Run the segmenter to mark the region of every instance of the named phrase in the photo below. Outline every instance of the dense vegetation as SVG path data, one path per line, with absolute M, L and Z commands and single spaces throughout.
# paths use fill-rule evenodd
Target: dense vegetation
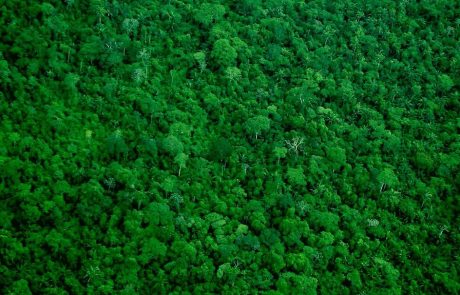
M 460 2 L 453 0 L 349 0 L 335 1 L 253 0 L 204 2 L 187 0 L 82 0 L 44 1 L 4 0 L 0 9 L 0 294 L 212 294 L 459 294 L 459 226 L 460 164 Z

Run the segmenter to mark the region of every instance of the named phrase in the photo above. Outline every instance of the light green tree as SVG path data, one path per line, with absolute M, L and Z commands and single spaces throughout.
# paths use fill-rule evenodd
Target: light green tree
M 287 172 L 287 176 L 289 183 L 291 183 L 293 185 L 299 185 L 304 186 L 306 185 L 306 181 L 303 169 L 302 167 L 298 166 L 297 168 L 293 168 L 289 167 Z
M 199 6 L 199 8 L 195 13 L 194 17 L 196 21 L 197 21 L 205 25 L 209 25 L 215 21 L 217 21 L 221 19 L 225 13 L 225 6 L 218 4 L 204 3 Z
M 279 164 L 281 158 L 285 158 L 288 150 L 286 149 L 288 148 L 282 147 L 275 147 L 274 149 L 274 153 L 277 158 L 277 163 Z
M 384 170 L 380 172 L 377 178 L 381 185 L 380 190 L 381 193 L 387 186 L 393 187 L 399 183 L 398 178 L 395 174 L 392 169 L 388 168 L 384 168 Z
M 188 159 L 188 155 L 187 155 L 183 153 L 179 153 L 174 159 L 174 162 L 179 165 L 178 176 L 182 175 L 181 174 L 181 170 L 186 167 L 186 163 Z
M 270 129 L 270 119 L 264 116 L 259 115 L 249 119 L 246 123 L 246 127 L 247 131 L 251 134 L 255 134 L 256 139 L 257 139 L 259 134 L 264 131 L 266 131 Z
M 226 67 L 234 65 L 236 61 L 237 55 L 237 51 L 231 45 L 228 39 L 218 39 L 214 44 L 211 54 L 212 57 L 221 67 L 226 68 Z

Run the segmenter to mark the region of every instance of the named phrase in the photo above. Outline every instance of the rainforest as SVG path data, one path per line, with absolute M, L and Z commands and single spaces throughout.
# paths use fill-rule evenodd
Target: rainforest
M 459 0 L 129 0 L 0 0 L 0 293 L 10 295 L 49 294 L 307 294 L 369 295 L 376 294 L 460 294 L 460 4 Z

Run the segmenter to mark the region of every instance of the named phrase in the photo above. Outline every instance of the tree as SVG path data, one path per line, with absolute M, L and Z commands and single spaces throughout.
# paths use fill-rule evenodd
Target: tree
M 225 7 L 222 5 L 218 4 L 206 3 L 202 3 L 199 8 L 195 11 L 195 15 L 194 16 L 195 20 L 207 26 L 214 22 L 216 22 L 222 19 L 222 18 L 225 13 Z
M 452 79 L 447 75 L 446 74 L 442 74 L 439 78 L 439 89 L 444 93 L 448 92 L 454 85 L 454 83 Z
M 126 154 L 128 151 L 128 147 L 125 142 L 121 130 L 118 129 L 110 135 L 106 140 L 107 144 L 107 148 L 110 155 L 115 155 L 118 159 L 121 154 Z
M 288 148 L 282 147 L 275 147 L 274 149 L 274 153 L 277 159 L 279 165 L 279 163 L 281 158 L 285 158 L 288 150 L 286 149 Z
M 346 164 L 346 155 L 345 150 L 339 147 L 331 147 L 326 150 L 327 158 L 332 162 L 332 166 L 335 170 Z
M 151 239 L 146 239 L 142 246 L 140 258 L 141 261 L 144 265 L 148 263 L 152 260 L 156 260 L 156 259 L 164 257 L 166 255 L 167 249 L 166 244 L 162 243 L 155 238 L 149 238 Z
M 179 165 L 179 169 L 178 173 L 179 177 L 181 174 L 181 170 L 186 167 L 186 163 L 188 159 L 188 155 L 187 155 L 183 153 L 179 153 L 174 159 L 174 162 Z
M 388 168 L 384 168 L 383 171 L 380 172 L 377 178 L 381 185 L 380 190 L 380 192 L 384 192 L 383 191 L 387 186 L 394 187 L 399 183 L 398 178 L 395 174 L 392 169 Z
M 239 80 L 240 80 L 242 75 L 240 70 L 236 67 L 228 67 L 225 71 L 225 75 L 229 82 L 236 82 Z
M 7 61 L 3 59 L 2 53 L 0 53 L 0 82 L 5 84 L 10 81 L 9 77 L 10 75 L 10 71 L 9 66 Z
M 211 159 L 215 161 L 226 161 L 231 155 L 233 151 L 233 148 L 231 144 L 226 138 L 220 137 L 211 142 L 209 150 L 209 154 L 210 158 Z
M 304 138 L 302 137 L 294 137 L 293 139 L 285 141 L 289 149 L 290 150 L 294 152 L 297 155 L 300 149 L 304 142 Z
M 264 116 L 260 115 L 258 115 L 247 120 L 246 125 L 245 123 L 246 129 L 250 134 L 254 134 L 256 139 L 257 139 L 259 134 L 264 131 L 268 131 L 270 128 L 270 119 Z
M 287 272 L 282 274 L 276 284 L 278 290 L 283 293 L 289 293 L 302 294 L 313 295 L 318 294 L 316 290 L 318 285 L 318 281 L 316 278 L 310 277 L 303 275 L 297 275 L 291 272 Z
M 64 83 L 67 88 L 69 91 L 71 93 L 75 95 L 77 92 L 76 84 L 80 79 L 79 75 L 75 74 L 67 74 L 64 80 Z
M 32 295 L 32 293 L 29 287 L 28 281 L 24 279 L 20 279 L 20 280 L 14 282 L 9 288 L 9 293 L 7 294 L 17 294 Z
M 290 184 L 297 186 L 304 186 L 306 185 L 306 181 L 303 169 L 301 166 L 299 166 L 296 168 L 289 167 L 287 171 L 287 177 Z
M 182 143 L 177 137 L 173 135 L 170 135 L 163 139 L 162 143 L 162 147 L 165 152 L 174 157 L 178 155 L 183 152 L 184 148 Z
M 206 60 L 206 56 L 204 52 L 200 51 L 201 52 L 195 52 L 193 56 L 195 60 L 198 64 L 201 72 L 203 72 L 205 70 L 207 65 Z
M 80 49 L 80 54 L 84 56 L 89 60 L 92 62 L 100 56 L 102 52 L 103 46 L 103 44 L 101 40 L 98 36 L 90 36 Z
M 211 53 L 211 57 L 216 61 L 217 65 L 218 65 L 223 68 L 226 68 L 230 66 L 234 66 L 236 61 L 237 56 L 237 52 L 231 45 L 228 39 L 219 39 L 214 43 L 213 48 Z
M 139 26 L 139 22 L 137 19 L 127 18 L 125 20 L 124 18 L 122 25 L 122 29 L 129 35 L 136 32 L 136 31 Z
M 356 290 L 358 290 L 362 289 L 362 283 L 359 271 L 355 269 L 354 269 L 347 275 L 347 279 L 351 282 L 352 287 Z

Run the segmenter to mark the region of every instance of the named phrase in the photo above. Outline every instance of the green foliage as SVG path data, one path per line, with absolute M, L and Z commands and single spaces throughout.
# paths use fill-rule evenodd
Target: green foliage
M 128 148 L 126 144 L 122 135 L 122 132 L 119 130 L 117 130 L 111 134 L 107 139 L 106 141 L 108 152 L 108 153 L 112 155 L 116 155 L 118 157 L 122 154 L 127 152 Z
M 241 79 L 241 72 L 238 68 L 234 67 L 228 67 L 225 71 L 225 75 L 227 79 L 231 82 L 235 82 Z
M 217 64 L 223 68 L 227 68 L 226 67 L 235 65 L 236 60 L 237 56 L 237 51 L 231 45 L 228 39 L 218 39 L 214 44 L 212 49 L 211 56 L 216 62 Z
M 287 171 L 287 177 L 290 184 L 295 185 L 304 186 L 306 185 L 306 181 L 303 168 L 299 166 L 300 167 L 294 168 L 289 167 Z
M 278 163 L 281 158 L 285 158 L 287 154 L 288 151 L 287 148 L 283 147 L 275 147 L 273 152 L 274 152 L 275 155 L 278 160 Z
M 221 137 L 212 141 L 209 149 L 209 154 L 211 159 L 218 161 L 223 161 L 229 158 L 232 153 L 233 149 L 231 143 L 226 139 L 222 137 Z
M 265 131 L 268 131 L 270 128 L 270 119 L 264 116 L 258 115 L 247 120 L 246 124 L 245 124 L 247 132 L 251 134 L 254 134 L 257 140 L 258 135 Z
M 393 170 L 389 168 L 384 168 L 384 170 L 379 173 L 377 179 L 382 185 L 382 189 L 381 190 L 386 186 L 395 187 L 398 183 L 399 182 L 397 177 Z
M 152 239 L 147 239 L 143 244 L 141 251 L 140 260 L 144 264 L 145 264 L 153 260 L 158 260 L 158 258 L 163 257 L 165 256 L 167 249 L 166 245 L 160 242 L 156 239 L 154 238 L 150 238 Z
M 363 285 L 361 279 L 360 274 L 358 270 L 354 269 L 347 275 L 347 279 L 351 282 L 352 287 L 356 290 L 361 290 Z
M 173 135 L 170 135 L 162 140 L 162 147 L 165 152 L 174 157 L 178 156 L 179 154 L 183 152 L 184 148 L 182 143 L 177 137 Z
M 29 287 L 27 280 L 21 279 L 12 284 L 9 289 L 7 294 L 16 295 L 22 294 L 27 295 L 31 295 L 32 293 Z
M 346 164 L 346 157 L 345 150 L 339 147 L 330 147 L 332 148 L 328 148 L 326 153 L 329 160 L 333 163 L 332 166 L 333 167 L 336 169 Z
M 446 92 L 450 90 L 454 85 L 454 83 L 452 79 L 447 75 L 446 74 L 442 74 L 439 78 L 439 87 L 442 92 Z
M 217 21 L 221 20 L 223 16 L 225 13 L 225 6 L 219 4 L 203 3 L 199 6 L 199 8 L 195 13 L 195 20 L 205 25 L 209 25 L 214 22 Z
M 421 294 L 456 294 L 460 293 L 459 226 L 460 150 L 459 47 L 460 7 L 458 1 L 332 1 L 254 0 L 226 1 L 66 0 L 62 1 L 10 0 L 0 4 L 0 294 Z
M 187 155 L 183 153 L 179 153 L 174 159 L 174 161 L 179 167 L 179 173 L 178 171 L 179 176 L 180 176 L 182 168 L 186 167 L 186 163 L 188 159 L 188 157 Z

